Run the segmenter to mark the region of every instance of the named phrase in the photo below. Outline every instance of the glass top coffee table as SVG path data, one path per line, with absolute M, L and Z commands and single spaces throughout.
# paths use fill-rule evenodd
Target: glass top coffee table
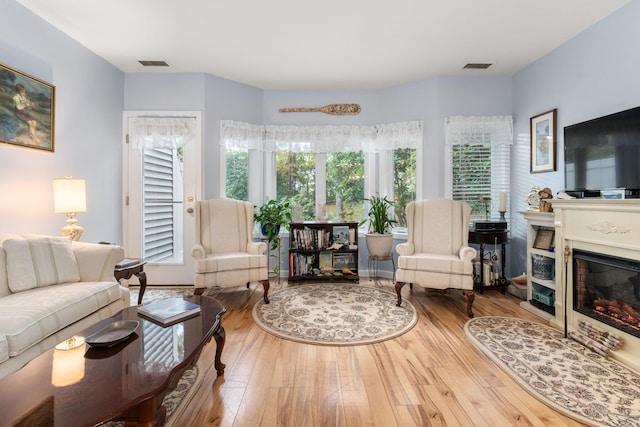
M 213 298 L 204 296 L 186 296 L 185 299 L 201 306 L 200 314 L 169 326 L 164 327 L 138 315 L 137 307 L 128 307 L 111 318 L 105 319 L 75 335 L 80 346 L 69 350 L 52 349 L 35 358 L 20 370 L 0 380 L 0 425 L 21 425 L 72 426 L 89 426 L 111 420 L 125 420 L 129 425 L 162 426 L 167 412 L 162 402 L 165 395 L 174 388 L 185 370 L 195 365 L 203 348 L 213 337 L 216 342 L 215 367 L 219 376 L 223 374 L 225 366 L 220 359 L 226 335 L 220 319 L 227 310 Z M 123 340 L 110 347 L 92 347 L 83 342 L 84 338 L 111 327 L 115 322 L 129 325 L 133 321 L 140 322 L 136 329 Z M 37 420 L 37 424 L 28 424 L 32 420 Z

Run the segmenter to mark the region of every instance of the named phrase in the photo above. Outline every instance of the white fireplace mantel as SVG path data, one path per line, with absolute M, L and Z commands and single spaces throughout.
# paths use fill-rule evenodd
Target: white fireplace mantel
M 640 261 L 640 199 L 615 200 L 605 199 L 559 199 L 552 201 L 556 239 L 556 285 L 555 316 L 550 321 L 551 325 L 564 331 L 566 314 L 567 331 L 575 331 L 579 320 L 595 323 L 602 329 L 623 337 L 626 343 L 622 349 L 611 353 L 613 358 L 633 369 L 640 371 L 640 339 L 573 311 L 572 290 L 573 277 L 571 255 L 573 249 L 578 249 Z

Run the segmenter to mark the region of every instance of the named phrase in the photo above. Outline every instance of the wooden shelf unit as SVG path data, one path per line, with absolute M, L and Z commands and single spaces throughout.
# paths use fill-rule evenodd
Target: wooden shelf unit
M 295 282 L 314 281 L 318 282 L 325 281 L 359 281 L 358 268 L 358 222 L 303 222 L 303 223 L 290 223 L 289 272 L 289 281 Z M 347 267 L 353 274 L 343 273 L 343 267 Z M 337 242 L 341 245 L 339 249 L 333 244 Z

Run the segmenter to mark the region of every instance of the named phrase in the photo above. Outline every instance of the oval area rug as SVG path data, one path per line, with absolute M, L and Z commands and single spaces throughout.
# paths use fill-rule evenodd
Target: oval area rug
M 294 285 L 270 294 L 270 304 L 265 304 L 261 299 L 254 307 L 252 313 L 255 322 L 264 330 L 279 337 L 305 343 L 327 345 L 355 345 L 375 343 L 393 338 L 403 334 L 412 328 L 417 323 L 417 311 L 406 299 L 402 307 L 396 307 L 397 297 L 395 293 L 383 289 L 365 286 L 335 283 L 313 283 L 315 284 Z
M 523 319 L 487 316 L 468 320 L 464 328 L 467 338 L 534 397 L 564 414 L 590 426 L 633 427 L 640 425 L 640 375 L 614 361 L 603 357 L 575 341 L 564 337 L 562 332 L 549 326 Z

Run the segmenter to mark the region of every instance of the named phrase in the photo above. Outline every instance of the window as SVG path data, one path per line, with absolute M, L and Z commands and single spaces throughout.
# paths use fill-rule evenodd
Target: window
M 419 167 L 417 151 L 421 148 L 423 131 L 421 122 L 409 122 L 370 126 L 266 126 L 258 133 L 259 126 L 226 121 L 222 121 L 221 155 L 226 172 L 221 175 L 222 190 L 227 197 L 242 198 L 258 205 L 270 198 L 288 198 L 301 206 L 304 220 L 315 220 L 318 204 L 326 204 L 331 220 L 361 221 L 365 216 L 364 198 L 377 193 L 395 199 L 399 225 L 406 225 L 404 214 L 406 203 L 416 199 Z M 264 169 L 252 166 L 252 155 L 258 156 L 254 161 L 253 165 L 264 165 Z M 247 137 L 255 139 L 251 142 L 247 141 Z
M 455 117 L 447 118 L 445 124 L 447 165 L 446 186 L 445 191 L 446 195 L 454 200 L 467 201 L 471 207 L 471 218 L 477 220 L 498 220 L 498 212 L 499 193 L 504 192 L 509 192 L 510 184 L 510 156 L 513 134 L 512 118 L 508 115 L 498 117 Z
M 316 196 L 315 192 L 316 186 L 316 153 L 277 152 L 276 157 L 277 199 L 288 198 L 292 200 L 294 204 L 298 204 L 302 207 L 303 213 L 303 218 L 309 220 L 315 217 Z
M 248 200 L 249 182 L 249 150 L 230 146 L 227 148 L 226 153 L 226 197 L 238 200 Z

